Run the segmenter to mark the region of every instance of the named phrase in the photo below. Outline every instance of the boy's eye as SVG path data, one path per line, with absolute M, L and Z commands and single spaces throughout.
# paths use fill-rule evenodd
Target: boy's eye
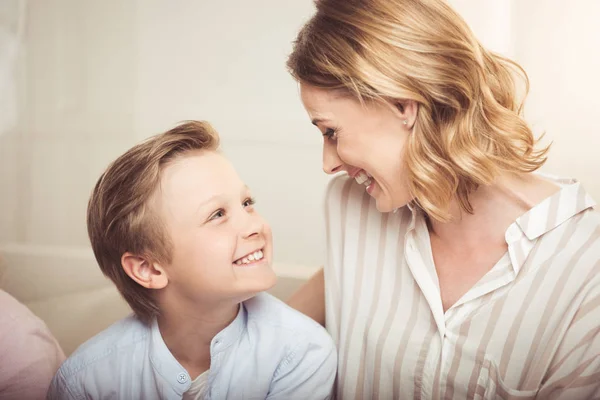
M 211 215 L 208 220 L 210 221 L 215 220 L 221 218 L 225 216 L 225 211 L 224 209 L 220 209 L 211 214 Z M 250 207 L 255 204 L 255 199 L 250 197 L 250 198 L 245 199 L 242 204 L 244 208 Z
M 325 137 L 330 140 L 334 140 L 337 138 L 335 129 L 329 128 L 328 128 L 323 135 Z
M 225 214 L 224 210 L 221 209 L 216 211 L 209 217 L 209 220 L 214 220 L 223 217 Z
M 249 207 L 255 204 L 256 202 L 254 198 L 246 198 L 248 199 L 244 200 L 243 205 L 245 207 Z

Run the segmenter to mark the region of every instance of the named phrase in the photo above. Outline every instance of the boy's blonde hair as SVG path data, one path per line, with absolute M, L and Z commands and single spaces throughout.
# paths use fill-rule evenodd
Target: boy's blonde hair
M 525 96 L 529 83 L 526 73 L 517 63 L 484 49 L 463 20 L 444 0 L 317 0 L 317 11 L 299 33 L 286 66 L 297 80 L 317 87 L 339 91 L 365 101 L 383 101 L 414 100 L 419 106 L 417 118 L 405 149 L 405 161 L 409 189 L 417 204 L 430 216 L 443 222 L 450 219 L 448 209 L 451 200 L 456 197 L 464 211 L 473 212 L 468 195 L 480 185 L 490 184 L 500 172 L 530 172 L 538 169 L 545 162 L 548 149 L 535 150 L 536 140 L 522 116 L 522 102 L 517 94 L 516 76 L 523 79 Z
M 122 255 L 127 252 L 145 257 L 151 261 L 169 264 L 171 260 L 172 244 L 160 217 L 151 205 L 151 201 L 159 186 L 162 170 L 166 164 L 191 151 L 203 150 L 214 151 L 219 148 L 219 135 L 207 122 L 195 121 L 188 121 L 164 133 L 152 137 L 135 146 L 111 163 L 96 183 L 89 201 L 87 212 L 87 221 L 88 233 L 96 259 L 103 273 L 112 280 L 124 298 L 142 321 L 148 323 L 160 312 L 152 291 L 139 285 L 126 274 L 121 264 Z

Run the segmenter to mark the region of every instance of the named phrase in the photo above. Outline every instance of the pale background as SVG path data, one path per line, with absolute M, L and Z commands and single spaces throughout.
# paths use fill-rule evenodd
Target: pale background
M 276 269 L 284 277 L 304 278 L 323 262 L 324 238 L 321 202 L 327 178 L 321 171 L 321 137 L 304 114 L 295 84 L 283 65 L 296 32 L 313 11 L 313 0 L 234 0 L 225 2 L 201 0 L 0 0 L 0 34 L 4 64 L 0 70 L 2 104 L 16 104 L 14 124 L 9 113 L 0 114 L 0 189 L 0 250 L 12 272 L 7 274 L 15 295 L 38 310 L 51 307 L 46 299 L 55 295 L 59 284 L 61 294 L 98 285 L 97 270 L 92 259 L 85 228 L 85 206 L 93 184 L 107 163 L 140 139 L 172 127 L 178 121 L 186 119 L 209 119 L 222 134 L 223 146 L 257 197 L 259 209 L 273 225 Z M 454 4 L 486 45 L 521 62 L 530 75 L 532 87 L 526 114 L 537 134 L 543 132 L 555 143 L 545 171 L 580 178 L 594 198 L 600 199 L 600 136 L 598 128 L 600 81 L 600 0 L 453 0 Z M 19 44 L 13 58 L 8 42 Z

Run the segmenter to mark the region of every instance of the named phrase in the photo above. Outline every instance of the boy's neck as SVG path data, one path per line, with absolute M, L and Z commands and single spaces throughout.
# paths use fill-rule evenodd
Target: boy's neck
M 161 335 L 167 347 L 180 364 L 185 368 L 193 379 L 210 368 L 210 345 L 213 338 L 236 318 L 241 304 L 229 304 L 211 305 L 207 307 L 195 306 L 190 310 L 185 307 L 178 308 L 164 307 L 158 319 L 158 324 Z

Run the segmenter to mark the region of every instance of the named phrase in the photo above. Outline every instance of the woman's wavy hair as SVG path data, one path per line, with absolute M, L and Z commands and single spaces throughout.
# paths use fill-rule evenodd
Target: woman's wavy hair
M 523 103 L 529 89 L 529 81 L 526 73 L 517 63 L 484 49 L 463 19 L 444 0 L 317 0 L 317 12 L 301 29 L 287 62 L 288 71 L 299 81 L 321 88 L 344 91 L 362 101 L 391 101 L 414 100 L 419 106 L 416 120 L 405 150 L 407 181 L 414 202 L 431 217 L 441 221 L 450 221 L 448 209 L 452 199 L 457 198 L 463 210 L 473 213 L 468 195 L 481 185 L 490 184 L 502 172 L 533 172 L 544 164 L 549 147 L 535 150 L 537 140 L 522 117 Z

